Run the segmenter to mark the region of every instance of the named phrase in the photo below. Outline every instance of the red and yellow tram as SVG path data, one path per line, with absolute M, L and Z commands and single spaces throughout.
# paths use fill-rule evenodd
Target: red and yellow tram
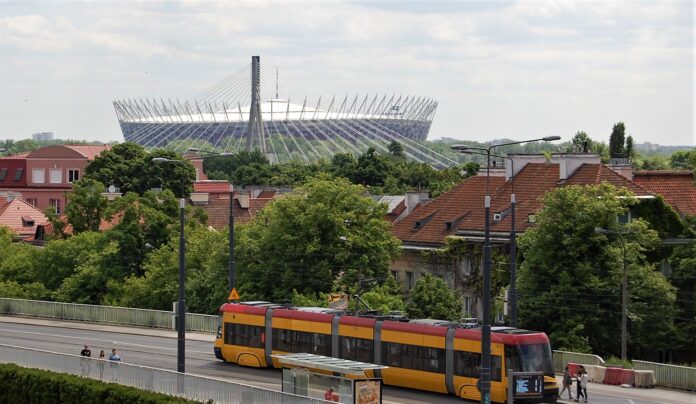
M 226 303 L 220 308 L 221 326 L 214 347 L 216 357 L 225 361 L 253 367 L 281 367 L 270 355 L 286 353 L 309 353 L 389 366 L 373 375 L 382 378 L 385 384 L 454 395 L 471 400 L 480 400 L 480 394 L 476 387 L 480 374 L 481 352 L 481 330 L 439 320 L 419 320 L 403 321 L 375 316 L 355 316 L 331 309 L 286 307 L 263 302 Z M 544 333 L 508 327 L 491 327 L 491 364 L 492 369 L 491 398 L 493 402 L 506 402 L 507 370 L 543 372 L 545 376 L 544 391 L 545 401 L 556 401 L 558 389 L 553 371 L 549 341 Z

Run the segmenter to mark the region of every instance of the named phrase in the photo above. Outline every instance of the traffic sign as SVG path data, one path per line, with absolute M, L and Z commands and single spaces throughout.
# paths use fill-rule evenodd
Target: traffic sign
M 237 288 L 233 288 L 228 297 L 228 301 L 237 301 L 241 298 L 240 297 L 236 289 Z

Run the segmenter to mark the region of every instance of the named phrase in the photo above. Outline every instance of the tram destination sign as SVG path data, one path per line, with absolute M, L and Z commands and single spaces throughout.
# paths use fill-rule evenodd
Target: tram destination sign
M 544 389 L 544 376 L 542 372 L 513 372 L 512 377 L 512 385 L 514 398 L 527 398 L 536 397 L 540 398 L 543 397 Z

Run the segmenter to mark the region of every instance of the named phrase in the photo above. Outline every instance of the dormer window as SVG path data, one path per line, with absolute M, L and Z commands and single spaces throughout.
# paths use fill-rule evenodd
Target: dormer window
M 33 227 L 35 224 L 35 222 L 33 218 L 26 216 L 21 216 L 23 228 L 24 227 Z
M 449 221 L 445 223 L 445 229 L 448 231 L 452 230 L 453 226 L 453 222 Z
M 531 213 L 529 214 L 528 215 L 528 223 L 532 224 L 536 223 L 536 215 L 532 213 Z

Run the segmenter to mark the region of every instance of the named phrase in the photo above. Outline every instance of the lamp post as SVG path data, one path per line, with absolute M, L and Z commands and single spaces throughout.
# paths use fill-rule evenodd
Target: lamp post
M 515 219 L 516 197 L 514 189 L 514 160 L 510 157 L 491 153 L 491 157 L 506 159 L 510 162 L 511 172 L 510 180 L 511 182 L 511 217 L 510 246 L 509 259 L 510 271 L 509 302 L 510 311 L 509 318 L 510 326 L 517 327 L 517 306 L 516 275 L 517 268 L 516 259 L 516 234 Z M 471 148 L 460 152 L 470 154 L 487 155 L 484 148 Z
M 185 345 L 186 317 L 185 294 L 185 242 L 184 223 L 185 217 L 184 213 L 185 203 L 185 198 L 179 199 L 179 217 L 180 227 L 179 250 L 179 290 L 176 315 L 177 315 L 177 372 L 181 373 L 185 373 Z M 182 162 L 177 160 L 158 157 L 151 160 L 156 164 L 175 163 Z
M 621 326 L 621 355 L 622 361 L 627 361 L 627 316 L 628 294 L 626 258 L 626 251 L 624 237 L 625 233 L 618 232 L 598 227 L 594 227 L 594 232 L 598 234 L 605 234 L 617 236 L 621 243 L 622 251 L 623 270 L 622 275 L 622 303 Z
M 459 152 L 464 152 L 471 149 L 484 151 L 487 157 L 486 188 L 486 193 L 484 201 L 485 212 L 483 258 L 483 273 L 482 324 L 481 347 L 482 356 L 480 377 L 481 395 L 481 404 L 490 404 L 491 362 L 491 336 L 490 313 L 490 269 L 491 265 L 490 252 L 490 212 L 491 198 L 489 193 L 490 159 L 492 150 L 496 147 L 520 144 L 536 141 L 549 141 L 561 139 L 559 136 L 551 136 L 551 137 L 492 145 L 487 148 L 474 148 L 464 145 L 452 145 L 452 149 Z
M 228 293 L 232 296 L 237 296 L 236 285 L 236 266 L 234 250 L 235 248 L 234 223 L 234 214 L 233 210 L 234 202 L 234 192 L 232 182 L 232 165 L 230 165 L 230 175 L 229 206 L 228 219 L 229 235 L 228 239 L 229 245 L 228 274 Z M 210 155 L 202 158 L 204 159 L 208 157 L 229 157 L 235 154 L 226 152 L 220 153 L 206 151 L 194 148 L 189 148 L 187 152 L 204 153 Z

